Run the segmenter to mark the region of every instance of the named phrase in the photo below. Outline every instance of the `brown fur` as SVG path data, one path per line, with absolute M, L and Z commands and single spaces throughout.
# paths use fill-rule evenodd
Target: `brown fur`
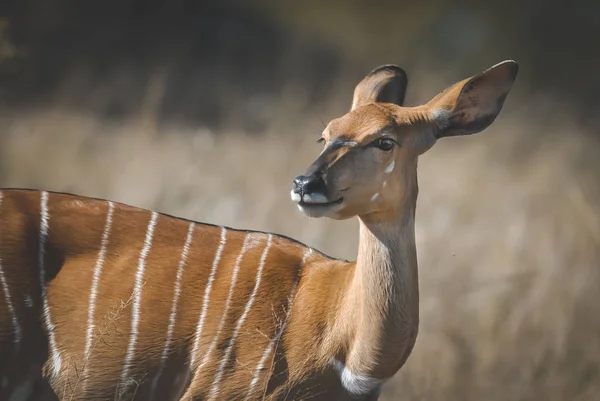
M 414 219 L 418 189 L 416 176 L 417 158 L 449 130 L 463 133 L 480 128 L 495 118 L 514 79 L 513 64 L 504 63 L 441 94 L 425 106 L 405 108 L 398 104 L 404 97 L 405 78 L 395 79 L 398 68 L 375 70 L 356 89 L 351 112 L 331 122 L 323 134 L 327 142 L 342 138 L 355 144 L 334 149 L 323 161 L 328 197 L 344 196 L 341 205 L 307 213 L 339 219 L 360 217 L 360 244 L 356 263 L 332 259 L 293 240 L 273 234 L 228 229 L 212 284 L 209 279 L 221 238 L 222 228 L 200 223 L 193 224 L 192 239 L 183 272 L 175 325 L 167 360 L 152 395 L 167 335 L 177 273 L 190 222 L 159 213 L 150 245 L 144 245 L 153 212 L 115 203 L 94 313 L 94 338 L 89 356 L 85 355 L 90 293 L 109 208 L 108 201 L 48 192 L 48 236 L 45 245 L 45 283 L 40 283 L 39 261 L 40 207 L 42 192 L 30 190 L 3 190 L 0 206 L 0 260 L 13 306 L 24 337 L 16 348 L 14 325 L 3 290 L 0 297 L 0 376 L 9 380 L 0 396 L 3 400 L 26 375 L 29 367 L 46 361 L 44 372 L 60 399 L 178 399 L 242 400 L 246 399 L 377 400 L 381 384 L 397 372 L 411 353 L 418 330 L 418 285 Z M 42 284 L 46 291 L 57 346 L 62 362 L 60 372 L 54 377 L 52 359 L 48 359 L 48 328 L 43 317 Z M 132 331 L 135 298 L 140 295 L 138 332 L 127 383 L 120 383 Z M 207 286 L 212 285 L 195 366 L 189 366 Z M 216 336 L 232 285 L 236 263 L 245 243 L 246 247 L 220 335 Z M 145 246 L 148 250 L 140 293 L 134 293 L 138 265 Z M 391 137 L 399 146 L 388 152 L 369 145 L 381 136 Z M 372 387 L 352 395 L 362 377 Z M 350 372 L 343 383 L 339 374 L 340 365 Z M 257 286 L 257 273 L 264 255 L 264 268 Z

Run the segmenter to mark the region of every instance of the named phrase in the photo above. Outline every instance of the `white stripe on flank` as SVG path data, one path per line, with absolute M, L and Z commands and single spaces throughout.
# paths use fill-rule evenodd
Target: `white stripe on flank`
M 288 299 L 288 306 L 285 320 L 279 331 L 271 341 L 265 350 L 254 372 L 252 381 L 251 381 L 247 395 L 245 399 L 250 400 L 255 387 L 258 382 L 260 374 L 263 370 L 266 361 L 271 352 L 276 346 L 286 328 L 291 316 L 292 303 L 294 298 L 295 293 L 301 277 L 302 270 L 305 265 L 308 258 L 313 252 L 312 248 L 307 248 L 304 254 L 298 273 L 298 279 L 294 284 L 290 292 Z
M 6 305 L 12 320 L 14 336 L 14 343 L 18 345 L 20 342 L 22 337 L 22 333 L 20 324 L 13 306 L 9 290 L 8 284 L 6 281 L 4 273 L 2 269 L 2 262 L 0 258 L 0 282 L 2 289 L 4 293 Z
M 124 391 L 128 386 L 129 374 L 130 366 L 135 354 L 135 347 L 137 339 L 140 316 L 140 308 L 142 296 L 142 290 L 146 259 L 152 244 L 153 235 L 158 215 L 158 212 L 152 212 L 152 216 L 148 225 L 143 249 L 140 254 L 135 280 L 135 285 L 133 295 L 132 317 L 131 324 L 131 332 L 126 356 L 120 380 L 120 385 Z
M 242 315 L 239 319 L 230 340 L 224 356 L 214 379 L 208 399 L 211 400 L 215 399 L 219 389 L 221 379 L 223 375 L 225 367 L 230 357 L 238 335 L 241 328 L 250 311 L 253 304 L 261 282 L 262 273 L 269 250 L 272 244 L 272 234 L 268 234 L 267 243 L 261 256 L 260 263 L 258 267 L 255 285 L 253 291 Z
M 150 393 L 150 397 L 153 398 L 155 390 L 167 359 L 171 344 L 173 332 L 176 321 L 178 303 L 181 292 L 181 281 L 184 269 L 187 259 L 192 240 L 195 223 L 191 222 L 189 225 L 186 240 L 181 255 L 177 270 L 172 305 L 169 319 L 169 323 L 167 331 L 167 335 L 161 359 L 161 363 L 158 372 L 155 377 L 152 384 L 152 389 Z
M 48 234 L 48 222 L 49 218 L 48 207 L 48 194 L 45 190 L 41 192 L 40 213 L 39 252 L 38 258 L 42 304 L 43 308 L 44 322 L 48 332 L 49 350 L 49 357 L 52 361 L 52 377 L 57 376 L 60 371 L 61 365 L 61 358 L 57 346 L 55 336 L 55 327 L 52 321 L 46 294 L 45 250 Z
M 109 201 L 105 226 L 101 240 L 101 244 L 96 263 L 94 268 L 89 302 L 87 327 L 85 348 L 84 355 L 84 369 L 85 371 L 93 339 L 94 329 L 95 328 L 94 321 L 95 304 L 98 286 L 104 263 L 105 256 L 108 243 L 109 234 L 111 229 L 114 204 Z
M 14 336 L 14 343 L 18 346 L 20 343 L 22 336 L 22 330 L 20 324 L 13 306 L 9 289 L 2 267 L 2 262 L 0 258 L 0 284 L 4 293 L 5 301 L 12 321 Z M 4 193 L 0 192 L 0 206 L 2 201 Z
M 226 241 L 226 233 L 227 231 L 225 227 L 221 227 L 221 234 L 220 241 L 213 263 L 204 294 L 201 314 L 197 326 L 193 350 L 191 355 L 190 370 L 194 372 L 196 357 L 203 328 L 204 323 L 208 309 L 210 298 L 210 294 L 215 275 Z
M 199 370 L 208 360 L 216 345 L 225 324 L 236 282 L 242 259 L 247 250 L 251 247 L 252 243 L 251 241 L 252 237 L 252 233 L 246 233 L 241 251 L 236 260 L 236 263 L 233 272 L 228 297 L 226 300 L 224 310 L 216 333 L 213 340 L 210 345 L 209 348 L 198 367 Z

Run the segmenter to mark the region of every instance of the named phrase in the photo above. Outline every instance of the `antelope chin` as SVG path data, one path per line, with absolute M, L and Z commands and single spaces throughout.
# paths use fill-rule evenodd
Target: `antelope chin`
M 339 209 L 342 204 L 345 198 L 341 197 L 335 201 L 317 202 L 311 202 L 301 201 L 297 202 L 298 209 L 302 212 L 306 214 L 307 216 L 316 218 L 325 216 L 329 213 L 334 212 Z

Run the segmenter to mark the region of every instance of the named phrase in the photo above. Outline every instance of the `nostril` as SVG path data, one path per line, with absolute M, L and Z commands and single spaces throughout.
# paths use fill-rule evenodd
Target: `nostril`
M 323 192 L 324 188 L 324 183 L 321 177 L 316 175 L 311 175 L 309 176 L 305 176 L 303 180 L 302 187 L 304 193 Z
M 301 190 L 303 186 L 304 178 L 306 177 L 302 176 L 298 176 L 294 179 L 293 183 L 294 185 L 294 189 L 299 190 Z
M 294 191 L 300 193 L 306 194 L 316 192 L 323 192 L 324 188 L 324 184 L 323 179 L 319 176 L 315 175 L 311 175 L 307 176 L 302 175 L 298 176 L 294 179 Z

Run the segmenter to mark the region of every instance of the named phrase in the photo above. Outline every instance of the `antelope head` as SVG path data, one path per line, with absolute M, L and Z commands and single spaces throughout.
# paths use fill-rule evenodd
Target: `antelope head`
M 311 217 L 329 217 L 335 219 L 345 219 L 355 216 L 363 218 L 387 219 L 396 212 L 401 201 L 412 193 L 416 194 L 416 168 L 418 156 L 432 147 L 439 138 L 478 133 L 490 125 L 498 115 L 517 75 L 518 65 L 513 61 L 504 61 L 479 74 L 452 85 L 424 105 L 413 107 L 403 107 L 407 80 L 405 72 L 395 65 L 384 65 L 374 70 L 355 87 L 351 109 L 348 113 L 330 122 L 324 130 L 319 141 L 324 144 L 324 149 L 303 175 L 298 176 L 294 180 L 291 196 L 301 211 Z

